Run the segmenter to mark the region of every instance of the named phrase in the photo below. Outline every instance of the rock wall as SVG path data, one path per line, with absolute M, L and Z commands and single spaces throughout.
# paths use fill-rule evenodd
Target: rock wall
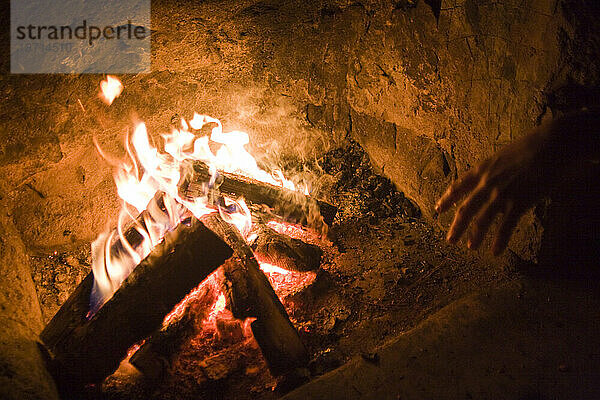
M 438 9 L 435 1 L 413 0 L 355 2 L 347 0 L 231 0 L 176 3 L 158 0 L 152 3 L 152 73 L 122 77 L 127 90 L 109 109 L 101 106 L 95 96 L 100 76 L 3 76 L 0 83 L 6 123 L 0 131 L 0 178 L 9 188 L 9 196 L 16 209 L 15 221 L 28 246 L 40 249 L 90 241 L 116 213 L 119 204 L 111 190 L 110 168 L 94 154 L 93 135 L 107 150 L 122 151 L 118 145 L 133 120 L 146 120 L 151 132 L 164 132 L 177 114 L 189 117 L 194 110 L 222 118 L 227 129 L 244 129 L 251 134 L 253 151 L 265 160 L 280 163 L 287 158 L 313 160 L 326 148 L 348 137 L 358 141 L 368 152 L 373 164 L 419 205 L 426 218 L 434 219 L 433 203 L 452 180 L 540 122 L 579 103 L 594 101 L 599 77 L 597 54 L 600 47 L 593 18 L 599 6 L 592 1 L 558 0 L 504 1 L 444 0 Z M 539 237 L 543 229 L 534 213 L 528 215 L 511 247 L 524 258 L 534 258 L 540 243 L 523 238 Z M 35 202 L 35 209 L 23 205 Z
M 0 207 L 0 397 L 7 400 L 30 399 L 58 399 L 55 385 L 45 365 L 37 343 L 38 335 L 42 328 L 42 317 L 34 285 L 29 272 L 29 261 L 26 255 L 24 246 L 8 217 L 5 208 Z

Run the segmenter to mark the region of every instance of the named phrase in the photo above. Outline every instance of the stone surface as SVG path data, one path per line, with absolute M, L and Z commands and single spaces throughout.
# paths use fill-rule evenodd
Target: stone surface
M 596 340 L 600 330 L 598 315 L 599 298 L 594 288 L 553 282 L 521 282 L 471 295 L 447 306 L 415 328 L 373 352 L 360 357 L 285 396 L 285 400 L 306 399 L 450 399 L 465 398 L 488 399 L 546 399 L 591 399 L 600 397 L 600 361 L 596 355 L 600 349 Z
M 470 0 L 442 1 L 438 19 L 426 1 L 366 1 L 357 3 L 344 0 L 314 1 L 226 0 L 176 4 L 164 0 L 153 3 L 152 72 L 148 75 L 122 76 L 126 92 L 108 109 L 96 99 L 99 76 L 3 76 L 0 82 L 5 123 L 0 131 L 0 178 L 6 181 L 18 215 L 15 220 L 28 245 L 44 251 L 93 238 L 119 206 L 114 194 L 104 193 L 111 184 L 110 168 L 93 153 L 92 137 L 117 158 L 124 153 L 119 145 L 132 120 L 145 120 L 155 135 L 166 130 L 179 114 L 189 118 L 194 110 L 221 118 L 228 129 L 244 129 L 251 134 L 252 150 L 266 164 L 283 165 L 285 160 L 310 161 L 347 136 L 358 140 L 370 155 L 372 163 L 419 205 L 425 218 L 433 219 L 433 203 L 452 180 L 546 118 L 573 107 L 595 101 L 599 82 L 597 26 L 592 20 L 599 6 L 593 2 L 538 0 L 525 3 L 511 0 L 482 2 Z M 523 258 L 535 260 L 543 230 L 537 217 L 531 213 L 510 246 Z M 51 227 L 38 223 L 49 218 L 57 223 Z M 35 212 L 22 204 L 36 203 Z M 69 237 L 60 236 L 66 229 L 74 233 Z
M 37 337 L 42 328 L 42 317 L 34 286 L 29 271 L 29 262 L 24 250 L 24 246 L 11 222 L 6 215 L 6 210 L 3 206 L 0 210 L 0 397 L 7 400 L 34 399 L 58 399 L 54 383 L 44 364 L 37 342 Z

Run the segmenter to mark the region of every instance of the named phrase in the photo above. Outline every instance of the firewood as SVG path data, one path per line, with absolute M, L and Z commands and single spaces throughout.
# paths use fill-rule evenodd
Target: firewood
M 76 387 L 89 383 L 98 383 L 114 371 L 130 347 L 159 329 L 164 318 L 180 300 L 232 255 L 232 249 L 195 218 L 189 224 L 181 223 L 177 228 L 170 232 L 134 270 L 115 293 L 91 319 L 86 318 L 93 277 L 88 276 L 75 291 L 39 336 L 52 356 L 53 371 L 62 388 Z
M 322 229 L 324 224 L 331 225 L 337 212 L 337 208 L 325 202 L 299 192 L 273 185 L 240 175 L 219 171 L 214 185 L 219 192 L 234 198 L 242 197 L 248 202 L 253 204 L 264 205 L 270 208 L 274 214 L 284 217 L 288 221 Z M 193 161 L 192 165 L 187 164 L 184 168 L 192 170 L 191 175 L 185 173 L 180 186 L 180 192 L 185 196 L 192 197 L 205 192 L 205 186 L 211 181 L 211 175 L 208 166 L 200 161 Z
M 140 233 L 138 229 L 146 229 L 146 219 L 149 214 L 147 210 L 152 209 L 157 209 L 166 214 L 166 210 L 164 200 L 165 193 L 161 191 L 158 191 L 148 204 L 145 210 L 140 213 L 124 230 L 123 236 L 132 248 L 136 248 L 141 244 L 145 237 Z M 115 242 L 111 244 L 111 254 L 118 254 L 126 251 L 121 239 L 115 234 L 116 239 Z
M 225 241 L 234 250 L 234 256 L 223 265 L 223 270 L 225 279 L 226 293 L 233 316 L 239 319 L 256 318 L 251 325 L 252 331 L 257 342 L 273 375 L 281 376 L 297 368 L 305 367 L 309 359 L 307 351 L 300 338 L 297 331 L 290 321 L 288 315 L 264 273 L 260 270 L 259 265 L 252 251 L 236 228 L 222 219 L 217 213 L 202 217 L 203 223 Z
M 81 316 L 87 316 L 90 309 L 90 296 L 94 280 L 93 272 L 90 272 L 78 286 L 61 307 L 47 326 L 42 334 L 44 335 L 49 343 L 60 340 L 60 336 L 64 334 L 64 330 L 68 327 L 76 326 L 81 323 Z M 131 247 L 135 248 L 142 243 L 143 237 L 136 228 L 141 227 L 145 229 L 145 216 L 147 212 L 143 210 L 129 226 L 125 231 L 123 235 L 129 243 Z M 111 246 L 111 254 L 118 254 L 126 250 L 119 237 Z M 158 192 L 150 202 L 154 202 L 160 209 L 164 209 L 164 204 L 162 200 L 163 192 Z
M 258 357 L 258 351 L 252 347 L 249 341 L 241 341 L 221 351 L 216 354 L 206 358 L 199 363 L 200 368 L 204 376 L 207 381 L 216 381 L 224 379 L 233 373 L 242 369 L 248 364 L 248 360 L 255 352 Z M 200 378 L 198 383 L 203 383 Z
M 199 330 L 206 313 L 196 313 L 197 306 L 188 307 L 182 312 L 182 316 L 148 338 L 144 342 L 129 359 L 129 363 L 136 367 L 150 381 L 157 383 L 165 377 L 178 353 L 190 338 L 199 334 Z M 212 340 L 218 340 L 221 346 L 226 344 L 227 349 L 236 348 L 244 341 L 244 335 L 241 320 L 217 317 L 215 322 L 216 328 L 216 335 Z M 204 309 L 209 312 L 210 303 Z
M 185 342 L 191 337 L 197 333 L 198 327 L 207 317 L 210 311 L 210 307 L 217 295 L 215 286 L 202 284 L 201 292 L 197 293 L 194 298 L 185 303 L 181 312 L 171 321 L 149 337 L 144 342 L 130 358 L 129 362 L 144 374 L 146 378 L 156 382 L 165 376 L 172 363 L 173 357 Z
M 166 327 L 156 332 L 149 337 L 130 358 L 129 362 L 145 375 L 145 377 L 154 381 L 160 380 L 166 373 L 171 364 L 171 359 L 173 355 L 195 330 L 195 319 L 185 310 L 183 316 Z
M 254 224 L 251 235 L 255 235 L 250 244 L 257 258 L 262 262 L 266 262 L 288 270 L 303 272 L 318 270 L 322 254 L 322 250 L 317 245 L 309 244 L 299 239 L 292 238 L 278 232 L 266 225 L 259 222 Z

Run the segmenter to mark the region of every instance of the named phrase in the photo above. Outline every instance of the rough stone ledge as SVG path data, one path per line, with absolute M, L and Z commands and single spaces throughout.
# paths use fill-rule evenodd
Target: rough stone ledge
M 600 344 L 597 339 L 600 333 L 599 296 L 593 288 L 562 282 L 547 282 L 522 280 L 503 287 L 465 297 L 444 308 L 413 329 L 366 357 L 357 357 L 345 365 L 284 396 L 285 400 L 306 399 L 449 399 L 466 398 L 489 399 L 521 399 L 528 398 L 577 399 L 600 398 Z

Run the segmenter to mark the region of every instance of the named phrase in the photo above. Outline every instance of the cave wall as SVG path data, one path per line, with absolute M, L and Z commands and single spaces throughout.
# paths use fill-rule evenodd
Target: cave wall
M 54 382 L 47 369 L 38 345 L 38 335 L 43 326 L 41 313 L 34 285 L 29 272 L 29 260 L 25 252 L 25 248 L 4 207 L 0 207 L 0 398 L 8 400 L 29 399 L 59 399 Z
M 238 14 L 253 22 L 260 40 L 255 58 L 261 65 L 254 64 L 256 81 L 265 75 L 269 86 L 305 103 L 308 123 L 337 135 L 346 132 L 366 149 L 374 165 L 419 205 L 427 218 L 434 219 L 433 205 L 452 180 L 492 154 L 502 146 L 525 134 L 541 121 L 574 106 L 567 98 L 581 99 L 581 91 L 564 88 L 597 85 L 596 60 L 590 55 L 597 54 L 598 44 L 585 16 L 594 15 L 592 3 L 551 1 L 467 1 L 442 1 L 438 16 L 432 2 L 418 1 L 330 3 L 317 9 L 305 3 L 306 13 L 299 18 L 295 10 L 304 6 L 291 2 L 260 2 L 244 9 Z M 522 258 L 536 260 L 544 225 L 531 211 L 523 220 L 510 246 Z M 446 227 L 449 221 L 447 214 L 440 222 Z
M 260 87 L 275 98 L 284 96 L 305 115 L 287 113 L 290 121 L 300 117 L 312 127 L 328 133 L 328 140 L 349 137 L 358 141 L 368 152 L 374 165 L 420 206 L 425 218 L 434 219 L 433 205 L 451 181 L 508 143 L 522 136 L 543 120 L 586 102 L 583 88 L 596 86 L 598 81 L 596 54 L 599 48 L 592 16 L 599 7 L 592 2 L 544 0 L 520 1 L 442 1 L 439 10 L 433 1 L 404 1 L 391 2 L 311 1 L 214 2 L 203 3 L 193 14 L 202 17 L 197 21 L 202 69 L 212 70 L 223 78 L 242 82 L 240 87 Z M 544 228 L 537 213 L 531 212 L 523 219 L 510 247 L 523 258 L 535 260 Z M 190 67 L 186 56 L 164 67 L 184 70 Z M 156 60 L 167 60 L 168 43 L 156 56 Z M 439 221 L 446 227 L 449 221 L 447 215 Z M 164 34 L 164 40 L 173 40 L 170 32 Z M 230 17 L 226 21 L 219 17 L 224 13 Z
M 0 131 L 0 182 L 7 187 L 3 201 L 14 211 L 13 219 L 28 248 L 41 253 L 79 243 L 88 243 L 108 224 L 114 224 L 119 202 L 114 195 L 110 167 L 95 153 L 92 136 L 113 155 L 123 151 L 119 144 L 133 121 L 146 120 L 151 133 L 165 132 L 178 115 L 190 117 L 193 110 L 220 117 L 228 129 L 244 129 L 250 133 L 254 152 L 268 159 L 315 159 L 321 151 L 348 137 L 358 141 L 368 152 L 374 165 L 419 205 L 426 218 L 434 219 L 433 204 L 448 184 L 459 175 L 535 125 L 571 106 L 574 91 L 568 88 L 597 84 L 597 36 L 589 32 L 596 5 L 589 1 L 552 0 L 510 1 L 443 0 L 438 11 L 433 0 L 372 1 L 224 0 L 171 2 L 159 0 L 152 3 L 152 73 L 122 76 L 126 91 L 109 109 L 96 98 L 99 75 L 1 75 L 3 125 Z M 534 256 L 537 244 L 523 237 L 539 237 L 542 228 L 531 212 L 511 246 L 526 259 Z M 8 57 L 2 57 L 2 70 L 8 71 Z

